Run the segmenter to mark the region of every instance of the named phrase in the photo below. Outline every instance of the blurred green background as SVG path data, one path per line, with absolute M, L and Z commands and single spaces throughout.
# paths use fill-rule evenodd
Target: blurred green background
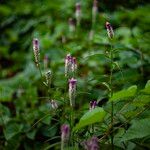
M 105 22 L 108 21 L 112 24 L 115 34 L 114 48 L 116 49 L 115 60 L 117 63 L 118 68 L 115 69 L 113 78 L 114 90 L 116 91 L 134 84 L 138 85 L 139 88 L 143 88 L 150 76 L 150 52 L 149 48 L 150 30 L 150 4 L 145 0 L 125 0 L 121 1 L 117 0 L 105 0 L 99 1 L 98 7 L 99 11 L 96 20 L 96 25 L 92 27 L 92 10 L 93 0 L 81 1 L 82 15 L 81 25 L 76 38 L 74 33 L 70 33 L 69 29 L 68 20 L 70 17 L 75 18 L 75 6 L 76 0 L 57 0 L 53 1 L 47 0 L 37 0 L 33 1 L 29 0 L 12 0 L 10 1 L 0 0 L 0 79 L 0 132 L 0 149 L 43 149 L 59 140 L 60 128 L 60 124 L 63 123 L 63 117 L 59 118 L 59 114 L 65 115 L 65 111 L 62 113 L 61 110 L 56 114 L 50 109 L 49 98 L 47 98 L 47 90 L 42 85 L 40 79 L 40 75 L 35 65 L 32 47 L 32 39 L 36 37 L 40 42 L 41 65 L 46 54 L 49 58 L 49 68 L 51 69 L 53 76 L 52 84 L 51 99 L 55 99 L 61 102 L 67 99 L 67 81 L 64 75 L 64 59 L 67 53 L 70 53 L 77 58 L 78 66 L 78 82 L 77 109 L 79 110 L 83 107 L 87 109 L 89 101 L 93 99 L 101 99 L 109 94 L 101 82 L 107 82 L 109 73 L 109 61 L 102 55 L 108 52 L 110 47 L 105 27 Z M 94 33 L 93 40 L 89 40 L 89 33 L 93 27 Z M 36 124 L 35 123 L 48 113 L 52 114 Z M 49 142 L 47 140 L 57 136 Z M 53 116 L 56 120 L 52 120 Z M 43 72 L 45 71 L 42 65 Z

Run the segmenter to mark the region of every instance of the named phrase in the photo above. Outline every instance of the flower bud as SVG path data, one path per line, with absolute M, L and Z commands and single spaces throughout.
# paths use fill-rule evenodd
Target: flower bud
M 69 30 L 70 32 L 74 32 L 75 30 L 75 23 L 73 19 L 71 18 L 70 17 L 68 22 L 69 24 Z
M 90 101 L 89 105 L 90 103 L 89 110 L 92 110 L 93 105 L 93 101 Z
M 66 58 L 65 59 L 65 76 L 68 76 L 68 74 L 71 70 L 72 66 L 72 58 L 70 54 L 67 54 Z
M 97 102 L 95 101 L 90 101 L 90 111 L 94 109 L 95 109 L 96 105 L 97 107 Z
M 34 40 L 33 38 L 33 49 L 35 60 L 35 61 L 38 67 L 39 61 L 39 54 L 40 56 L 39 49 L 39 41 L 36 37 Z
M 70 129 L 69 125 L 65 124 L 64 123 L 61 127 L 61 140 L 63 143 L 68 141 L 69 139 L 70 133 Z
M 113 39 L 114 35 L 113 29 L 110 23 L 108 22 L 106 22 L 106 26 L 108 37 L 111 39 Z
M 57 109 L 58 107 L 58 105 L 56 101 L 55 100 L 51 100 L 50 104 L 51 102 L 51 106 L 53 109 Z
M 72 72 L 76 72 L 77 68 L 77 62 L 75 57 L 72 57 L 72 67 L 71 65 Z
M 81 5 L 78 1 L 78 3 L 76 3 L 76 8 L 75 15 L 77 22 L 77 26 L 81 25 L 80 24 L 81 16 Z
M 76 92 L 77 80 L 73 78 L 72 77 L 69 81 L 69 95 L 70 103 L 71 107 L 73 107 L 75 103 Z
M 50 86 L 51 82 L 52 74 L 50 70 L 49 70 L 45 73 L 46 81 L 46 85 L 49 86 Z
M 82 144 L 86 150 L 99 150 L 98 138 L 94 136 L 92 138 L 88 140 L 83 142 Z

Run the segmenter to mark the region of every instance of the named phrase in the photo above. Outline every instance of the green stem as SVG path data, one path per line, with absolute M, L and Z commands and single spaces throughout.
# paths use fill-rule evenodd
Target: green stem
M 74 116 L 73 107 L 71 107 L 70 119 L 71 131 L 71 143 L 73 147 L 74 145 L 74 141 L 73 143 L 74 139 L 74 136 L 72 131 L 74 124 Z
M 111 68 L 110 73 L 110 81 L 109 82 L 111 91 L 110 92 L 110 97 L 112 97 L 113 93 L 112 81 L 113 69 L 113 55 L 112 46 L 111 44 L 110 57 L 111 60 L 110 65 Z M 111 124 L 112 128 L 111 141 L 112 150 L 114 150 L 114 143 L 113 130 L 113 126 L 114 122 L 113 124 L 114 112 L 114 104 L 112 100 L 111 105 Z
M 40 75 L 43 81 L 43 77 L 41 69 L 40 63 L 37 64 L 40 74 Z
M 64 142 L 65 141 L 61 140 L 61 150 L 64 150 Z
M 76 31 L 76 38 L 77 40 L 80 36 L 80 22 L 77 22 Z
M 51 91 L 50 93 L 51 87 L 51 79 L 49 83 L 48 81 L 48 94 L 49 100 L 51 97 Z

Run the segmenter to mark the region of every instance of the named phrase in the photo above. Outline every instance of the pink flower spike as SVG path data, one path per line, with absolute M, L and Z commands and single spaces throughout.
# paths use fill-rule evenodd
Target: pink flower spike
M 65 59 L 65 76 L 68 76 L 68 74 L 71 70 L 72 62 L 72 58 L 70 54 L 67 54 L 66 58 Z
M 97 101 L 90 101 L 90 111 L 96 108 L 97 104 Z
M 77 80 L 73 78 L 72 77 L 69 81 L 69 87 L 71 88 L 75 88 L 76 86 Z
M 73 107 L 75 103 L 76 92 L 77 80 L 73 78 L 72 77 L 69 81 L 69 95 L 70 103 L 71 107 Z
M 108 22 L 106 22 L 106 26 L 108 37 L 111 39 L 113 39 L 114 35 L 114 32 L 112 27 L 110 23 Z
M 77 2 L 76 5 L 76 11 L 80 11 L 81 10 L 81 6 L 80 2 Z
M 40 56 L 39 49 L 39 41 L 36 37 L 34 40 L 33 38 L 33 49 L 35 60 L 35 62 L 37 63 L 37 67 L 39 63 L 39 54 Z
M 93 7 L 98 7 L 98 0 L 93 0 Z
M 93 109 L 97 106 L 97 102 L 95 100 L 93 103 Z
M 96 136 L 94 136 L 92 137 L 86 141 L 85 141 L 81 144 L 84 146 L 85 150 L 99 150 L 99 146 L 98 139 Z
M 76 72 L 77 68 L 77 62 L 75 57 L 72 57 L 72 72 Z
M 70 128 L 69 125 L 65 124 L 64 123 L 61 127 L 61 138 L 62 142 L 67 142 L 69 139 L 70 132 Z

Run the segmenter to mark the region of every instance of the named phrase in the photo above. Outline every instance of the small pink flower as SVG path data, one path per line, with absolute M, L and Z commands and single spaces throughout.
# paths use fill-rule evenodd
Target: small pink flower
M 69 139 L 70 133 L 70 129 L 69 125 L 65 124 L 64 123 L 61 127 L 61 138 L 62 142 L 67 142 Z
M 68 74 L 71 70 L 72 62 L 72 58 L 70 54 L 67 54 L 66 58 L 65 59 L 65 76 L 68 76 Z
M 96 105 L 97 107 L 97 102 L 95 101 L 90 101 L 90 111 L 94 109 L 95 109 Z
M 92 137 L 92 138 L 88 140 L 83 142 L 82 144 L 86 150 L 99 150 L 98 138 L 95 136 Z
M 39 49 L 39 41 L 36 37 L 34 40 L 33 38 L 33 49 L 35 60 L 35 61 L 37 64 L 38 66 L 39 60 L 39 54 L 40 56 Z
M 75 57 L 72 57 L 72 65 L 71 69 L 72 67 L 72 72 L 76 72 L 77 68 L 77 62 Z
M 75 102 L 76 92 L 77 80 L 73 78 L 72 77 L 69 81 L 69 95 L 70 103 L 71 107 L 73 107 Z
M 108 37 L 111 39 L 113 39 L 114 35 L 114 32 L 112 27 L 110 23 L 108 22 L 106 22 L 106 26 Z
M 96 7 L 97 9 L 98 5 L 98 0 L 93 0 L 93 7 Z
M 77 69 L 77 62 L 75 57 L 73 57 L 69 54 L 68 54 L 65 59 L 65 76 L 67 76 L 69 75 L 69 73 L 73 72 L 71 73 L 75 73 Z

